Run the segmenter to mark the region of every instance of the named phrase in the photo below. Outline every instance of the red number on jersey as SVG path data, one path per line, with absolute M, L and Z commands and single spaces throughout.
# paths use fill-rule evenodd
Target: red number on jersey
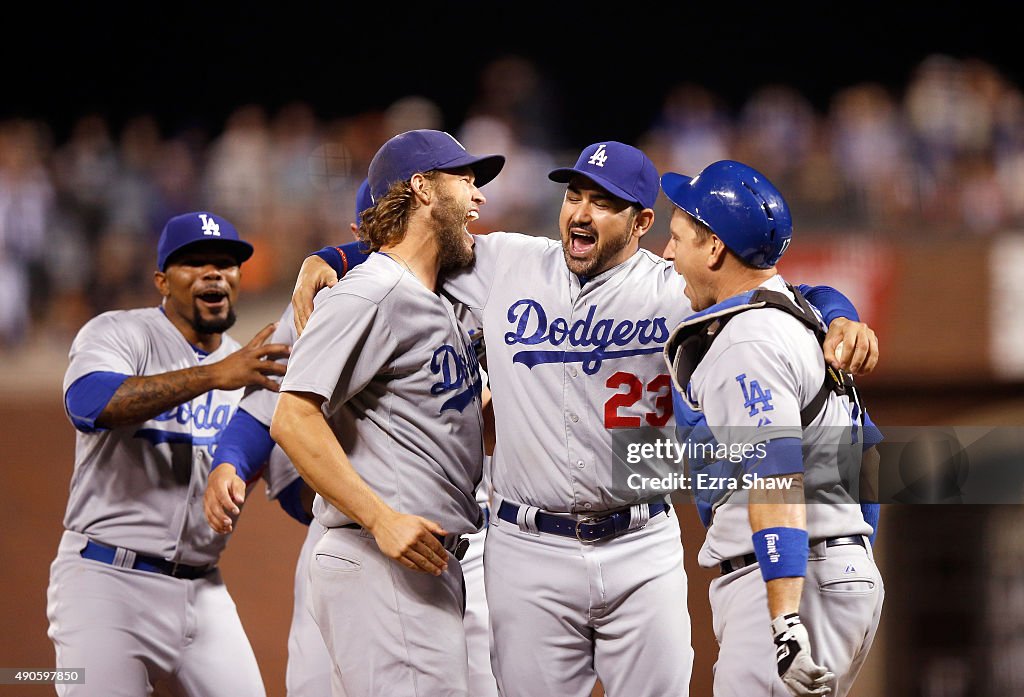
M 672 400 L 670 376 L 662 373 L 646 385 L 649 393 L 659 393 L 655 400 L 656 412 L 648 412 L 645 416 L 647 423 L 652 426 L 658 428 L 664 427 L 672 416 Z
M 628 391 L 614 393 L 605 404 L 605 425 L 606 429 L 623 428 L 637 428 L 641 426 L 641 417 L 621 415 L 618 409 L 631 407 L 643 397 L 644 385 L 636 375 L 619 370 L 606 380 L 606 387 L 616 390 L 624 386 L 628 387 Z M 670 380 L 668 374 L 660 374 L 646 385 L 647 393 L 657 393 L 654 403 L 657 411 L 645 413 L 644 418 L 649 425 L 660 428 L 666 425 L 672 415 L 672 404 Z

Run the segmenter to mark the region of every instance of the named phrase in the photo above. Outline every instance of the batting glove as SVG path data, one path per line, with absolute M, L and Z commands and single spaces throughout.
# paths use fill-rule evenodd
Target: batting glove
M 815 664 L 811 656 L 810 640 L 806 629 L 797 613 L 789 613 L 775 618 L 771 623 L 771 629 L 775 644 L 778 674 L 790 692 L 797 697 L 806 697 L 830 694 L 832 688 L 827 684 L 836 678 L 826 667 Z

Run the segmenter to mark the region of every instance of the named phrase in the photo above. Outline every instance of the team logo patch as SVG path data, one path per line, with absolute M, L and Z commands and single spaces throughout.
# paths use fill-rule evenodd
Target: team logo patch
M 748 415 L 754 416 L 760 413 L 773 410 L 774 408 L 771 402 L 772 398 L 772 394 L 770 389 L 762 389 L 757 380 L 751 380 L 748 385 L 746 373 L 736 376 L 736 380 L 740 385 L 744 400 L 744 407 L 749 410 Z M 771 423 L 766 417 L 762 417 L 758 425 L 759 426 Z
M 848 564 L 844 570 L 844 574 L 853 574 L 857 572 L 856 567 L 852 564 Z
M 600 144 L 595 152 L 588 160 L 588 164 L 594 165 L 599 167 L 603 167 L 608 158 L 605 144 Z
M 200 213 L 199 217 L 202 221 L 202 231 L 205 236 L 220 236 L 220 226 L 216 221 L 204 213 Z

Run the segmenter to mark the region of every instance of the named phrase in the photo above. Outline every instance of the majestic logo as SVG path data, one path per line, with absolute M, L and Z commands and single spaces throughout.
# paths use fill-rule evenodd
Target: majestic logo
M 199 216 L 203 223 L 202 226 L 202 231 L 205 236 L 220 236 L 220 226 L 216 221 L 204 213 L 200 213 Z
M 588 160 L 588 164 L 595 165 L 599 167 L 603 167 L 608 158 L 604 148 L 606 148 L 605 144 L 600 144 L 595 152 Z
M 757 380 L 750 380 L 749 386 L 745 381 L 747 377 L 745 373 L 738 375 L 735 379 L 740 385 L 744 399 L 744 407 L 749 409 L 748 416 L 754 416 L 763 412 L 772 411 L 774 408 L 771 402 L 772 398 L 772 394 L 770 389 L 763 390 L 760 386 Z M 771 421 L 768 417 L 763 416 L 759 419 L 758 426 L 769 425 Z
M 162 443 L 186 443 L 193 446 L 205 446 L 212 454 L 213 448 L 217 443 L 224 428 L 228 423 L 233 412 L 233 406 L 225 402 L 214 406 L 213 401 L 214 392 L 207 392 L 204 401 L 195 400 L 183 403 L 155 417 L 152 421 L 161 422 L 175 422 L 181 426 L 191 426 L 190 430 L 167 430 L 156 428 L 145 428 L 137 430 L 134 436 L 147 440 L 155 445 Z M 204 431 L 213 431 L 212 435 L 201 436 L 195 434 Z
M 462 413 L 475 397 L 479 398 L 482 391 L 482 383 L 479 371 L 479 364 L 475 352 L 471 346 L 466 346 L 462 354 L 455 347 L 445 344 L 435 350 L 430 363 L 430 369 L 433 374 L 439 376 L 439 380 L 431 386 L 431 395 L 438 395 L 453 391 L 457 392 L 442 404 L 439 412 L 451 409 Z
M 523 350 L 514 354 L 512 363 L 521 363 L 531 368 L 537 365 L 551 363 L 581 363 L 585 374 L 592 375 L 599 370 L 604 360 L 608 360 L 660 352 L 669 335 L 666 317 L 621 321 L 611 318 L 595 319 L 598 310 L 597 306 L 591 306 L 586 317 L 571 323 L 565 318 L 557 317 L 549 321 L 543 306 L 534 299 L 520 299 L 509 307 L 507 317 L 514 330 L 504 334 L 505 343 L 510 346 L 518 344 L 531 345 L 546 343 L 554 347 L 565 345 L 572 347 L 594 347 L 590 350 L 577 351 L 559 350 Z M 638 343 L 645 348 L 609 349 L 614 346 L 624 347 Z

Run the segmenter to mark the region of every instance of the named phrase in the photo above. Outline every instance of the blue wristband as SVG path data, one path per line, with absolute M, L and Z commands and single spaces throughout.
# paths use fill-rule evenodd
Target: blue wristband
M 806 530 L 786 527 L 775 527 L 760 530 L 754 533 L 752 537 L 755 552 L 763 578 L 766 582 L 777 578 L 804 577 L 806 573 L 809 550 L 809 537 Z

